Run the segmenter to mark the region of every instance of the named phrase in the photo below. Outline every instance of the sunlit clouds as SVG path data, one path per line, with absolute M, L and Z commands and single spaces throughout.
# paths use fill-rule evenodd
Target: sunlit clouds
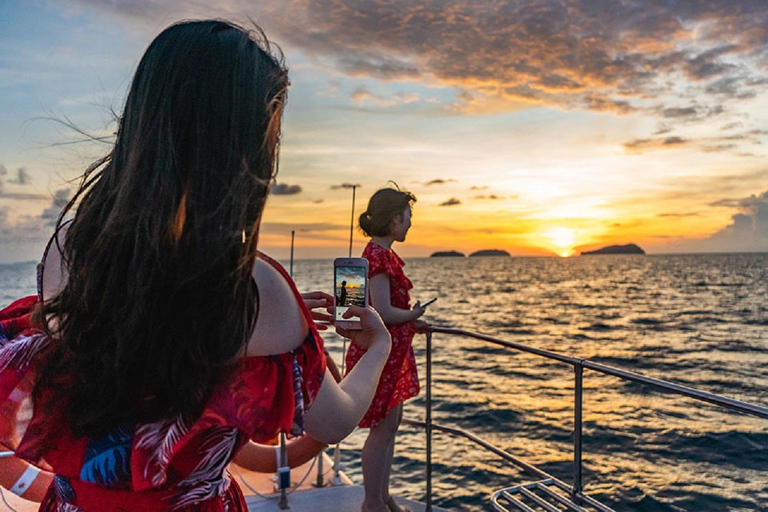
M 22 228 L 44 240 L 50 209 L 62 201 L 55 197 L 87 162 L 103 153 L 104 146 L 55 146 L 73 134 L 30 119 L 51 115 L 71 119 L 90 132 L 109 137 L 115 130 L 105 106 L 119 111 L 130 77 L 146 45 L 166 25 L 181 19 L 215 16 L 257 21 L 284 52 L 291 75 L 278 179 L 266 209 L 260 245 L 280 258 L 287 255 L 291 231 L 295 231 L 299 258 L 344 255 L 348 244 L 352 185 L 356 185 L 357 214 L 374 191 L 393 182 L 418 196 L 404 255 L 421 256 L 440 250 L 504 249 L 515 255 L 572 256 L 603 245 L 637 243 L 649 252 L 725 251 L 768 251 L 765 205 L 768 188 L 768 8 L 760 1 L 669 2 L 594 0 L 385 1 L 373 0 L 166 1 L 134 0 L 106 3 L 93 0 L 74 0 L 31 7 L 17 0 L 6 5 L 8 24 L 0 40 L 10 51 L 0 59 L 0 165 L 0 241 L 5 247 Z M 29 242 L 22 252 L 33 260 L 41 242 Z M 363 247 L 363 236 L 355 229 L 356 252 Z

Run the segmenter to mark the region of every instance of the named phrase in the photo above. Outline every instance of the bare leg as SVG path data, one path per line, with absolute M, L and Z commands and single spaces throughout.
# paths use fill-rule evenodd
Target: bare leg
M 388 495 L 387 489 L 392 458 L 390 454 L 394 448 L 394 440 L 400 420 L 401 406 L 390 410 L 386 417 L 375 427 L 371 428 L 362 452 L 362 467 L 364 479 L 365 497 L 362 509 L 365 512 L 374 511 L 388 512 L 389 508 L 383 498 Z
M 403 413 L 403 404 L 400 404 L 390 412 L 394 414 L 397 410 L 397 426 L 395 430 L 395 437 L 394 435 L 388 447 L 386 465 L 385 463 L 382 487 L 383 491 L 382 498 L 389 508 L 390 512 L 411 512 L 408 508 L 397 504 L 389 492 L 389 488 L 390 478 L 394 455 L 394 450 L 396 442 L 396 434 L 402 421 Z

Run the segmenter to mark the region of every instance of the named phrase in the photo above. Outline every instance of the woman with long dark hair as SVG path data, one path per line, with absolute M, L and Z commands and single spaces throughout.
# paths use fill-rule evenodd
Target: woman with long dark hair
M 322 343 L 309 311 L 284 269 L 257 250 L 260 218 L 277 169 L 281 119 L 288 83 L 287 71 L 260 30 L 249 31 L 226 21 L 182 22 L 166 29 L 148 47 L 133 78 L 112 152 L 85 172 L 81 186 L 61 216 L 39 272 L 37 321 L 7 322 L 0 338 L 0 442 L 22 459 L 57 474 L 42 504 L 42 510 L 246 510 L 244 498 L 225 468 L 249 439 L 264 443 L 282 430 L 298 436 L 305 431 L 321 442 L 332 443 L 346 436 L 364 415 L 389 352 L 389 335 L 373 309 L 351 308 L 348 315 L 361 315 L 363 331 L 341 332 L 369 350 L 365 360 L 338 385 L 327 373 Z M 75 213 L 71 223 L 62 222 L 67 212 Z
M 375 396 L 359 427 L 371 428 L 362 452 L 362 466 L 365 490 L 364 511 L 385 511 L 400 512 L 404 510 L 389 493 L 389 482 L 394 453 L 395 439 L 402 417 L 403 402 L 419 393 L 419 384 L 412 342 L 415 333 L 427 328 L 427 324 L 419 319 L 426 310 L 417 302 L 411 307 L 409 291 L 413 285 L 403 272 L 404 263 L 392 249 L 393 242 L 404 242 L 411 225 L 412 204 L 417 200 L 413 194 L 394 188 L 384 188 L 373 194 L 369 201 L 367 209 L 358 220 L 362 231 L 371 238 L 362 255 L 369 263 L 368 277 L 371 303 L 386 324 L 392 338 L 392 349 L 379 381 Z M 365 348 L 352 344 L 347 355 L 347 367 L 354 372 L 367 353 Z

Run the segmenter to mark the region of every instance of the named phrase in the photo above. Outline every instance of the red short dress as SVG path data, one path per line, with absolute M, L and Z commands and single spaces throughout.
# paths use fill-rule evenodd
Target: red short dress
M 16 456 L 56 475 L 41 506 L 41 511 L 82 511 L 246 511 L 247 507 L 242 493 L 226 468 L 237 452 L 250 440 L 266 444 L 281 431 L 296 435 L 302 434 L 304 413 L 314 400 L 322 383 L 326 366 L 322 340 L 303 301 L 289 276 L 281 266 L 264 255 L 259 256 L 277 269 L 290 284 L 310 329 L 305 341 L 291 353 L 243 358 L 237 367 L 216 389 L 200 417 L 192 423 L 178 417 L 147 424 L 126 422 L 97 437 L 77 437 L 69 430 L 66 411 L 50 389 L 40 389 L 33 395 L 36 381 L 56 340 L 49 337 L 30 320 L 32 311 L 42 297 L 38 278 L 38 296 L 20 299 L 0 312 L 0 445 L 15 452 Z
M 419 393 L 419 383 L 415 358 L 412 343 L 415 332 L 410 322 L 386 326 L 392 337 L 392 346 L 389 357 L 380 378 L 374 398 L 367 412 L 359 424 L 363 428 L 375 427 L 382 421 L 390 410 Z M 403 272 L 404 262 L 394 251 L 386 249 L 375 243 L 369 241 L 362 255 L 369 262 L 368 279 L 379 274 L 385 274 L 389 277 L 391 301 L 392 306 L 402 309 L 411 309 L 409 290 L 414 286 Z M 367 350 L 353 343 L 349 347 L 346 359 L 347 371 L 351 370 Z

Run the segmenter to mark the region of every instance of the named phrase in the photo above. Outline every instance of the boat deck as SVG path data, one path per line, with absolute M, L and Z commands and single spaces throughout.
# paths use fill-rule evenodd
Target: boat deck
M 340 486 L 303 490 L 289 496 L 289 502 L 290 510 L 294 512 L 360 512 L 364 496 L 363 486 L 355 485 Z M 272 497 L 248 496 L 246 500 L 250 511 L 258 512 L 279 511 L 277 496 Z M 414 512 L 420 512 L 425 510 L 425 504 L 401 498 L 395 498 L 398 503 L 407 507 Z M 432 511 L 441 511 L 445 510 L 433 506 Z

